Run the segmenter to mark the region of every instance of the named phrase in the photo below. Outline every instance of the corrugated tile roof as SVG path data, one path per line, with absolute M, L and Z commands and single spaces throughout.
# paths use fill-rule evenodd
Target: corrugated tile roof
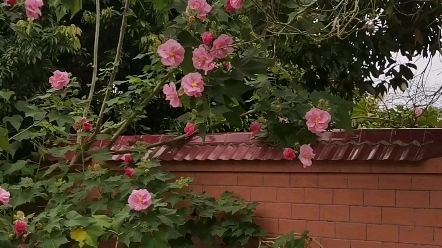
M 442 129 L 366 129 L 364 130 L 355 130 L 353 134 L 339 131 L 326 132 L 320 135 L 318 145 L 313 148 L 316 155 L 314 160 L 379 160 L 402 161 L 415 161 L 442 156 Z M 204 142 L 200 137 L 193 137 L 183 145 L 166 145 L 157 147 L 151 150 L 146 156 L 164 161 L 225 160 L 283 160 L 282 150 L 268 145 L 253 137 L 251 133 L 220 133 L 218 134 L 208 134 Z M 140 139 L 150 144 L 176 137 L 171 135 L 144 135 L 140 136 L 121 136 L 111 150 L 121 151 L 130 149 L 130 144 Z M 112 160 L 123 160 L 124 154 L 113 155 Z M 93 145 L 99 148 L 108 142 L 97 142 Z

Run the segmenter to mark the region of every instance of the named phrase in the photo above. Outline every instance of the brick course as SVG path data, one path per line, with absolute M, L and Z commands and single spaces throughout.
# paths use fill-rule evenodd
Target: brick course
M 200 192 L 205 191 L 209 196 L 218 197 L 225 190 L 233 191 L 236 196 L 261 203 L 256 212 L 257 216 L 256 221 L 273 235 L 285 234 L 291 231 L 300 232 L 306 229 L 326 248 L 427 248 L 442 247 L 442 157 L 421 162 L 339 161 L 315 161 L 311 168 L 304 169 L 299 164 L 285 161 L 213 161 L 171 162 L 163 163 L 165 168 L 180 176 L 190 176 L 195 178 L 191 189 Z

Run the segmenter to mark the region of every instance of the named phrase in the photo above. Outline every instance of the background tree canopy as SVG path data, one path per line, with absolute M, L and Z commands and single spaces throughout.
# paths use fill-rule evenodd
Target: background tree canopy
M 327 90 L 346 99 L 353 99 L 355 89 L 373 94 L 382 93 L 391 88 L 396 89 L 413 78 L 413 63 L 397 66 L 393 53 L 399 53 L 409 58 L 416 55 L 431 56 L 440 50 L 440 34 L 442 7 L 438 1 L 342 1 L 326 0 L 320 1 L 254 0 L 248 3 L 257 6 L 242 17 L 251 19 L 253 27 L 243 26 L 236 22 L 237 30 L 241 35 L 266 34 L 267 40 L 262 45 L 267 46 L 269 55 L 277 57 L 279 62 L 274 69 L 274 85 L 286 85 L 289 78 L 298 78 L 310 92 L 317 90 Z M 22 16 L 12 15 L 8 8 L 19 8 L 6 6 L 0 10 L 0 44 L 1 58 L 0 87 L 16 92 L 17 100 L 29 99 L 37 93 L 43 92 L 48 86 L 47 79 L 55 68 L 68 69 L 84 87 L 78 94 L 86 96 L 92 69 L 90 65 L 92 60 L 95 14 L 93 1 L 83 1 L 81 10 L 77 10 L 74 3 L 69 11 L 61 7 L 51 13 L 48 8 L 59 5 L 57 1 L 49 1 L 43 11 L 47 12 L 32 30 L 21 20 Z M 163 0 L 137 1 L 128 20 L 128 30 L 116 80 L 128 80 L 127 76 L 139 73 L 149 61 L 149 56 L 138 56 L 139 51 L 152 52 L 149 48 L 158 41 L 158 35 L 164 32 L 164 25 L 177 16 L 176 9 L 166 9 Z M 117 11 L 123 6 L 120 1 L 107 1 L 102 8 L 102 29 L 99 42 L 99 68 L 110 68 L 118 41 L 116 33 L 122 20 Z M 171 109 L 161 97 L 146 107 L 149 116 L 139 121 L 128 133 L 143 132 L 153 133 L 174 132 L 183 128 L 175 119 L 184 113 L 180 110 Z M 127 91 L 127 84 L 116 85 L 115 95 Z M 373 81 L 385 74 L 389 78 L 376 86 Z M 335 34 L 328 37 L 316 35 L 326 31 Z M 103 89 L 107 82 L 102 79 L 96 86 Z M 220 131 L 233 131 L 227 126 L 221 126 Z M 102 69 L 99 73 L 103 75 L 109 74 L 109 69 Z M 93 108 L 98 110 L 101 102 L 93 102 Z M 4 117 L 15 108 L 6 107 Z M 294 14 L 292 9 L 301 7 L 302 11 Z M 56 24 L 56 20 L 61 18 L 62 25 Z M 107 118 L 113 119 L 113 113 L 108 113 Z M 255 92 L 246 92 L 247 98 Z

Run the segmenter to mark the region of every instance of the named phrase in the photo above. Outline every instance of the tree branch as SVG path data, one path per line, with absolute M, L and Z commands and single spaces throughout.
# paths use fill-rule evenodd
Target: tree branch
M 192 137 L 198 133 L 198 129 L 192 133 L 192 134 L 188 136 L 185 134 L 180 135 L 170 139 L 159 142 L 146 146 L 146 150 L 156 147 L 165 145 L 183 140 L 187 139 Z M 122 154 L 134 152 L 134 150 L 121 150 L 119 151 L 111 151 L 113 155 L 114 154 Z M 209 129 L 214 128 L 223 124 L 227 122 L 224 120 L 213 124 L 209 126 Z M 256 112 L 256 110 L 250 110 L 240 115 L 240 117 L 244 117 L 245 116 Z M 107 147 L 110 148 L 110 146 Z
M 101 124 L 104 118 L 104 112 L 107 106 L 107 101 L 109 100 L 118 69 L 119 63 L 121 57 L 123 46 L 125 32 L 127 25 L 127 17 L 130 4 L 130 0 L 125 0 L 125 2 L 120 29 L 119 39 L 116 52 L 115 58 L 112 69 L 112 73 L 111 73 L 103 101 L 98 117 L 97 124 L 93 136 L 94 137 L 100 132 Z
M 98 59 L 99 41 L 100 27 L 101 11 L 100 6 L 100 2 L 99 0 L 95 0 L 96 2 L 96 14 L 95 23 L 96 21 L 95 30 L 94 46 L 93 61 L 93 67 L 92 65 L 93 70 L 91 84 L 89 94 L 87 100 L 87 105 L 85 109 L 84 110 L 83 115 L 85 118 L 90 107 L 95 91 L 95 86 L 97 81 L 98 67 Z
M 164 85 L 168 82 L 168 78 L 172 75 L 172 70 L 166 74 L 166 75 L 164 79 L 157 85 L 155 87 L 151 94 L 148 95 L 138 107 L 138 108 L 133 111 L 129 116 L 122 124 L 114 134 L 109 142 L 106 147 L 110 148 L 115 142 L 122 133 L 126 130 L 136 117 L 139 113 L 139 109 L 145 107 L 162 89 Z
M 100 0 L 95 0 L 96 4 L 95 33 L 94 41 L 93 60 L 93 64 L 92 66 L 93 70 L 92 77 L 89 94 L 87 100 L 86 106 L 83 111 L 83 117 L 86 117 L 92 101 L 93 100 L 93 96 L 95 92 L 95 87 L 97 79 L 98 69 L 98 52 L 100 28 L 101 11 L 100 6 Z M 80 143 L 81 139 L 81 137 L 78 133 L 77 138 L 77 143 Z
M 122 20 L 120 28 L 119 40 L 118 43 L 114 62 L 111 75 L 108 83 L 106 91 L 101 108 L 99 113 L 98 118 L 94 132 L 89 139 L 90 141 L 83 145 L 82 151 L 87 151 L 90 147 L 95 139 L 95 138 L 100 131 L 102 121 L 104 117 L 104 112 L 106 108 L 107 102 L 109 100 L 112 89 L 113 84 L 115 80 L 118 68 L 119 62 L 122 52 L 125 32 L 127 25 L 127 18 L 128 12 L 130 5 L 130 0 L 125 0 L 125 3 L 122 15 Z M 70 163 L 71 166 L 77 164 L 82 157 L 83 152 L 77 152 L 73 158 Z M 94 64 L 95 62 L 95 54 L 98 54 L 98 44 L 96 48 L 94 43 Z M 97 36 L 99 32 L 98 32 L 95 39 L 97 40 Z M 99 11 L 96 15 L 100 15 Z M 99 25 L 98 21 L 95 25 Z M 97 3 L 100 0 L 96 0 Z

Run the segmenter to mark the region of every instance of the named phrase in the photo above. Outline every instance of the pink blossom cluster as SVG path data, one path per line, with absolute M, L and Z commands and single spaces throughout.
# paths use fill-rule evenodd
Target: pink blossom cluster
M 216 64 L 218 59 L 223 59 L 235 51 L 232 46 L 233 42 L 233 38 L 226 34 L 221 34 L 215 40 L 213 34 L 205 31 L 202 35 L 202 43 L 192 51 L 192 60 L 194 69 L 204 71 L 205 75 L 217 67 Z M 174 68 L 178 67 L 184 60 L 185 50 L 183 46 L 177 41 L 173 39 L 169 39 L 158 47 L 157 53 L 161 59 L 162 64 Z M 183 93 L 190 97 L 201 97 L 204 90 L 205 84 L 203 77 L 199 72 L 192 72 L 184 76 L 181 80 L 181 86 Z M 200 19 L 205 19 L 213 7 L 204 0 L 189 0 L 186 12 L 187 15 L 195 16 Z M 175 83 L 171 82 L 163 87 L 163 92 L 172 107 L 181 107 L 182 105 Z M 228 0 L 226 10 L 229 5 L 235 9 L 242 8 L 242 0 Z M 226 62 L 224 67 L 230 71 L 230 63 Z
M 78 122 L 74 123 L 73 128 L 77 131 L 83 131 L 88 132 L 92 131 L 93 127 L 91 123 L 89 123 L 85 117 L 82 117 Z
M 202 37 L 203 43 L 193 50 L 192 61 L 195 69 L 204 71 L 205 75 L 210 71 L 216 68 L 216 63 L 218 59 L 223 59 L 227 57 L 227 55 L 234 52 L 232 45 L 234 40 L 229 36 L 225 34 L 221 34 L 218 38 L 213 41 L 213 36 L 210 32 L 205 32 Z M 177 67 L 184 61 L 185 49 L 176 40 L 170 39 L 158 47 L 158 53 L 164 66 Z M 185 94 L 190 97 L 201 97 L 204 90 L 205 84 L 203 77 L 199 72 L 190 72 L 181 79 L 181 86 Z M 163 92 L 172 107 L 181 107 L 182 105 L 175 83 L 171 82 L 163 87 Z M 226 68 L 230 69 L 230 64 L 226 64 Z
M 299 159 L 301 163 L 302 163 L 304 168 L 308 167 L 312 165 L 312 159 L 313 159 L 315 155 L 312 148 L 310 144 L 302 144 L 300 148 L 299 155 Z M 290 160 L 292 160 L 296 158 L 296 154 L 294 150 L 291 148 L 285 148 L 283 151 L 283 155 L 285 159 Z
M 197 70 L 204 71 L 204 75 L 216 68 L 216 64 L 219 59 L 225 59 L 230 54 L 234 52 L 234 48 L 232 47 L 233 41 L 232 37 L 226 34 L 221 34 L 215 40 L 213 34 L 209 32 L 205 32 L 201 35 L 202 43 L 192 51 L 192 59 L 193 67 Z M 176 68 L 184 61 L 185 51 L 184 47 L 177 41 L 173 39 L 169 39 L 158 47 L 157 53 L 161 59 L 162 64 L 169 67 Z M 198 72 L 192 72 L 185 75 L 181 80 L 181 92 L 190 97 L 194 97 L 198 98 L 202 96 L 205 86 L 203 75 Z M 206 0 L 189 0 L 187 5 L 186 14 L 190 16 L 196 15 L 197 19 L 205 19 L 212 9 Z M 182 107 L 179 92 L 174 81 L 164 85 L 163 90 L 166 99 L 170 104 L 172 108 Z M 237 10 L 242 7 L 242 0 L 229 0 L 226 6 L 226 10 L 232 9 Z M 196 132 L 196 127 L 191 123 L 187 123 L 184 131 L 187 136 L 191 135 Z M 225 68 L 228 72 L 231 66 L 229 62 L 224 62 Z
M 331 120 L 331 115 L 326 111 L 316 108 L 312 108 L 306 113 L 305 117 L 307 129 L 311 132 L 315 134 L 319 134 L 323 132 L 327 129 L 329 124 Z M 312 165 L 312 160 L 315 155 L 312 148 L 310 144 L 305 144 L 300 147 L 299 155 L 299 159 L 305 168 Z M 290 148 L 285 148 L 283 152 L 284 158 L 288 160 L 292 160 L 296 158 L 296 154 L 294 150 Z

